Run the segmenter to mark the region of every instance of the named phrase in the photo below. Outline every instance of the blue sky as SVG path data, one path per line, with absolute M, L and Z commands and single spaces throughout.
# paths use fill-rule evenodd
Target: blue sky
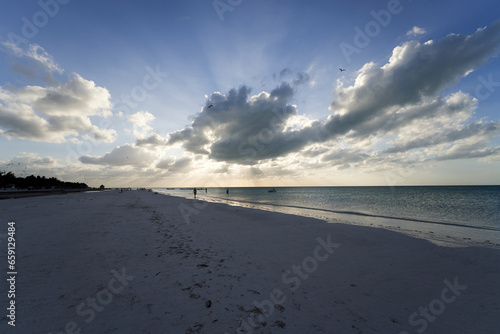
M 499 7 L 497 1 L 439 1 L 314 1 L 261 1 L 239 0 L 196 1 L 112 1 L 45 0 L 6 2 L 0 4 L 0 169 L 22 175 L 40 174 L 99 186 L 214 186 L 500 184 L 500 148 L 498 108 L 500 102 Z

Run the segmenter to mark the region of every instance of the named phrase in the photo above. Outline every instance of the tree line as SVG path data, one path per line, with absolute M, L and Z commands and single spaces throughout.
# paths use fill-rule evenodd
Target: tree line
M 41 189 L 43 188 L 48 189 L 52 188 L 59 189 L 81 189 L 88 188 L 87 184 L 83 183 L 61 181 L 54 177 L 47 178 L 44 176 L 36 176 L 32 175 L 25 177 L 17 177 L 11 172 L 3 173 L 5 172 L 0 172 L 0 188 L 10 188 L 14 187 L 20 189 Z

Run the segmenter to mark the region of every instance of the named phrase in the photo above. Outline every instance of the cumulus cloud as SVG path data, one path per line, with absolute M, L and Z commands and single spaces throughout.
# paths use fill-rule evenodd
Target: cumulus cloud
M 111 142 L 115 139 L 116 133 L 113 129 L 103 129 L 91 123 L 89 116 L 97 116 L 106 117 L 111 115 L 111 109 L 110 95 L 107 89 L 96 86 L 94 82 L 86 80 L 76 74 L 65 84 L 54 87 L 27 86 L 20 88 L 8 88 L 0 87 L 0 133 L 8 138 L 14 137 L 29 140 L 51 142 L 64 142 L 68 136 L 87 136 L 100 141 Z
M 138 138 L 144 138 L 153 128 L 148 124 L 155 119 L 154 115 L 146 111 L 140 111 L 127 117 L 129 121 L 133 124 L 133 134 Z
M 38 89 L 39 96 L 32 102 L 33 109 L 49 116 L 68 116 L 72 115 L 101 116 L 106 117 L 111 115 L 111 110 L 110 94 L 106 88 L 96 86 L 93 81 L 85 80 L 80 75 L 75 74 L 69 81 L 56 87 L 50 87 L 43 89 Z
M 249 88 L 245 86 L 229 91 L 227 95 L 219 93 L 213 93 L 208 99 L 201 113 L 196 116 L 190 126 L 182 130 L 170 133 L 166 139 L 166 143 L 170 145 L 179 144 L 192 153 L 208 155 L 212 160 L 252 164 L 260 160 L 275 157 L 294 150 L 305 137 L 295 137 L 296 133 L 305 129 L 295 129 L 299 126 L 294 123 L 294 128 L 288 126 L 288 122 L 292 117 L 297 115 L 296 107 L 288 103 L 293 96 L 293 90 L 289 84 L 284 83 L 269 93 L 263 92 L 257 95 L 251 96 Z M 152 142 L 154 138 L 149 138 L 148 142 Z
M 338 98 L 331 103 L 330 109 L 334 111 L 327 121 L 326 130 L 332 136 L 345 134 L 350 131 L 355 131 L 360 127 L 373 120 L 391 113 L 395 115 L 402 108 L 426 103 L 428 99 L 436 97 L 442 89 L 458 80 L 479 67 L 498 50 L 500 43 L 500 20 L 487 29 L 479 30 L 472 35 L 460 35 L 452 34 L 436 42 L 430 41 L 423 44 L 416 41 L 411 41 L 395 48 L 388 63 L 380 67 L 370 64 L 366 65 L 359 71 L 354 85 L 338 88 Z
M 422 28 L 415 26 L 410 30 L 408 31 L 406 35 L 409 36 L 417 36 L 422 35 L 426 33 L 426 30 Z
M 300 114 L 292 101 L 298 85 L 310 79 L 306 76 L 298 76 L 289 83 L 284 83 L 270 92 L 264 92 L 251 96 L 249 88 L 245 86 L 231 90 L 226 94 L 216 92 L 209 96 L 203 109 L 185 129 L 169 133 L 165 138 L 156 134 L 137 142 L 138 145 L 162 146 L 179 145 L 189 152 L 204 155 L 215 161 L 251 165 L 298 154 L 302 159 L 315 159 L 318 164 L 340 168 L 398 161 L 408 161 L 408 155 L 417 151 L 424 154 L 430 159 L 475 158 L 498 154 L 493 141 L 499 134 L 497 121 L 473 121 L 477 100 L 466 93 L 458 92 L 443 96 L 443 90 L 481 66 L 498 51 L 500 44 L 500 20 L 488 28 L 478 30 L 470 35 L 451 34 L 440 40 L 423 43 L 410 41 L 394 48 L 389 61 L 381 66 L 371 63 L 365 64 L 358 72 L 352 84 L 338 84 L 335 94 L 336 98 L 330 104 L 331 115 L 324 121 L 311 120 Z M 458 149 L 474 143 L 478 146 L 467 156 L 466 149 Z M 292 73 L 287 67 L 279 74 L 280 78 L 291 77 Z
M 48 85 L 44 87 L 39 85 L 28 85 L 17 87 L 10 85 L 0 86 L 0 134 L 8 138 L 19 138 L 28 140 L 58 143 L 68 140 L 72 141 L 79 140 L 75 137 L 111 142 L 116 138 L 116 131 L 93 125 L 89 117 L 94 116 L 107 117 L 111 115 L 111 104 L 109 91 L 105 88 L 97 86 L 93 81 L 86 80 L 77 74 L 72 74 L 64 84 L 54 79 L 53 74 L 62 74 L 64 71 L 44 49 L 38 45 L 31 44 L 21 47 L 5 41 L 2 46 L 16 60 L 12 69 L 34 80 L 40 69 L 44 72 L 42 79 Z
M 99 165 L 120 166 L 124 166 L 147 167 L 157 160 L 157 155 L 145 149 L 128 144 L 123 145 L 115 148 L 101 157 L 89 156 L 83 156 L 78 159 L 83 163 Z

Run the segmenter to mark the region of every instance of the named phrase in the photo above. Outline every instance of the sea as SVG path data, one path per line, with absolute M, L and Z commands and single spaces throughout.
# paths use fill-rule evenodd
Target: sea
M 367 187 L 283 187 L 197 188 L 197 199 L 206 201 L 317 218 L 330 223 L 342 223 L 369 226 L 394 230 L 431 241 L 438 244 L 451 246 L 476 245 L 500 248 L 500 186 L 371 186 Z M 154 192 L 193 199 L 193 188 L 154 188 Z

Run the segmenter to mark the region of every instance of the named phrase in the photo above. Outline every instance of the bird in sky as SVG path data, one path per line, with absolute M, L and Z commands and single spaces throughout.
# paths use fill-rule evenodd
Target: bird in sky
M 346 70 L 345 69 L 340 68 L 338 69 L 342 72 Z
M 213 105 L 210 105 L 206 108 L 210 108 L 214 106 Z

